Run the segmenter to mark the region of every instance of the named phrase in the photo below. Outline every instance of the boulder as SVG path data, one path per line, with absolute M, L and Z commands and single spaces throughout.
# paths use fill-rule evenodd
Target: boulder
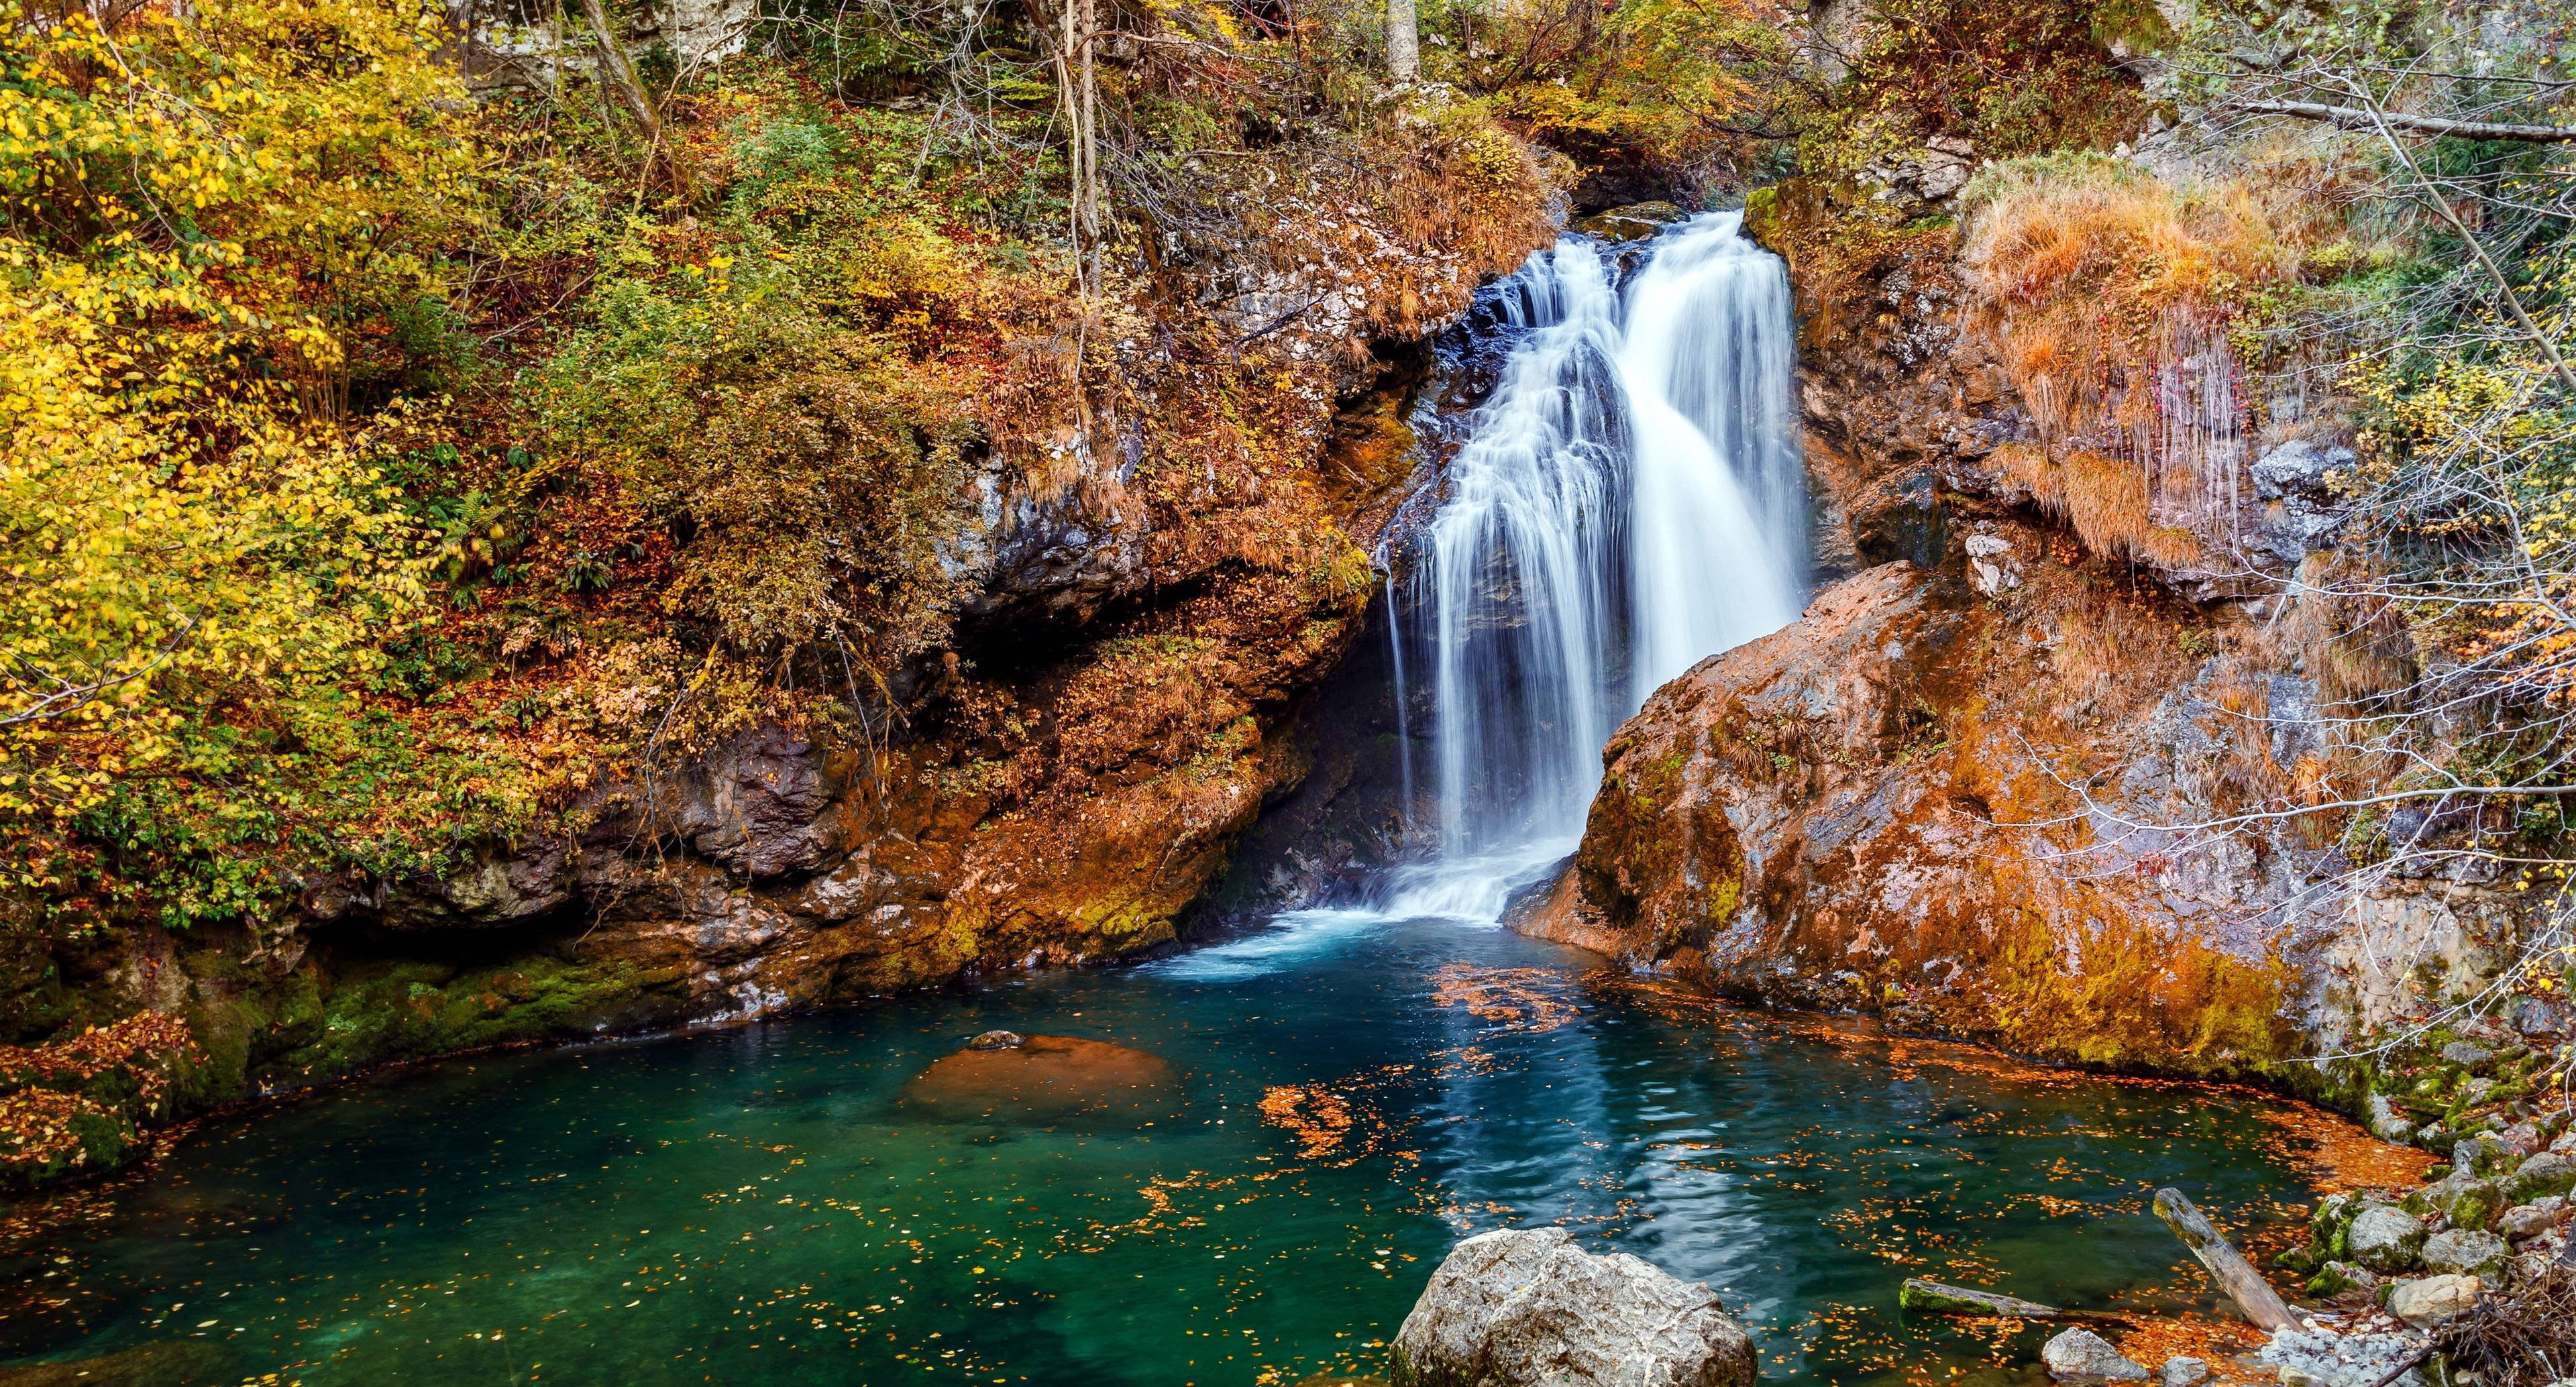
M 2422 1247 L 2421 1261 L 2428 1270 L 2438 1273 L 2474 1275 L 2486 1280 L 2495 1280 L 2510 1252 L 2505 1241 L 2491 1233 L 2456 1228 L 2428 1238 Z
M 2466 1067 L 2475 1067 L 2493 1058 L 2494 1052 L 2474 1042 L 2462 1040 L 2446 1044 L 2440 1052 L 2440 1057 L 2446 1062 Z
M 2162 1366 L 2158 1376 L 2162 1387 L 2194 1387 L 2210 1377 L 2210 1368 L 2205 1360 L 2195 1357 L 2178 1355 L 2167 1359 Z
M 2455 1228 L 2484 1228 L 2506 1203 L 2494 1182 L 2473 1178 L 2455 1168 L 2453 1174 L 2420 1191 L 2431 1207 L 2439 1209 Z
M 2395 1207 L 2378 1206 L 2364 1211 L 2352 1224 L 2345 1244 L 2352 1260 L 2373 1271 L 2385 1274 L 2406 1270 L 2414 1263 L 2428 1236 L 2423 1222 Z
M 2328 1298 L 2350 1291 L 2376 1292 L 2380 1279 L 2367 1268 L 2348 1261 L 2331 1260 L 2326 1262 L 2306 1284 L 2308 1294 L 2321 1298 Z
M 2390 1313 L 2409 1324 L 2422 1328 L 2445 1322 L 2473 1307 L 2484 1288 L 2482 1281 L 2474 1276 L 2444 1274 L 2396 1282 L 2390 1289 L 2386 1307 Z
M 2506 1160 L 2505 1148 L 2496 1137 L 2482 1135 L 2460 1140 L 2454 1144 L 2452 1160 L 2453 1171 L 2481 1177 L 2495 1173 Z
M 2515 1202 L 2526 1202 L 2552 1195 L 2564 1196 L 2576 1191 L 2576 1158 L 2553 1150 L 2534 1155 L 2524 1160 L 2514 1172 L 2509 1187 Z
M 2151 1375 L 2143 1366 L 2121 1354 L 2115 1347 L 2092 1331 L 2078 1327 L 2066 1329 L 2046 1342 L 2042 1349 L 2042 1362 L 2052 1379 L 2061 1383 L 2089 1385 L 2147 1381 Z
M 1756 1366 L 1752 1343 L 1704 1284 L 1686 1283 L 1629 1254 L 1591 1255 L 1574 1246 L 1563 1228 L 1492 1231 L 1453 1247 L 1398 1330 L 1393 1347 L 1393 1378 L 1400 1387 L 1613 1387 L 1750 1387 Z

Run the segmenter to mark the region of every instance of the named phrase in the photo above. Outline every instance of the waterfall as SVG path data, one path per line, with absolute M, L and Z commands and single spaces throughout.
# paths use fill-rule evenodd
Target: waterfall
M 1792 394 L 1793 321 L 1784 266 L 1741 235 L 1735 213 L 1704 215 L 1664 233 L 1622 289 L 1595 243 L 1571 235 L 1531 259 L 1499 292 L 1498 314 L 1524 335 L 1446 472 L 1439 508 L 1411 539 L 1414 556 L 1390 595 L 1399 709 L 1410 706 L 1407 675 L 1428 681 L 1437 858 L 1398 875 L 1391 910 L 1491 915 L 1512 880 L 1571 851 L 1600 776 L 1600 752 L 1612 730 L 1656 688 L 1705 657 L 1782 626 L 1796 615 L 1803 583 L 1803 490 Z

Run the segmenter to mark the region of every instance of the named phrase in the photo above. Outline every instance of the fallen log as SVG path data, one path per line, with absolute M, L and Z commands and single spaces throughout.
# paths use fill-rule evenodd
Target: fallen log
M 2255 1326 L 2268 1333 L 2296 1324 L 2292 1311 L 2274 1289 L 2192 1203 L 2175 1188 L 2159 1189 L 2153 1199 L 2154 1211 L 2196 1257 L 2220 1287 Z
M 1976 1315 L 1990 1315 L 2034 1319 L 2056 1319 L 2064 1313 L 2059 1308 L 1996 1293 L 1941 1283 L 1921 1278 L 1910 1278 L 1902 1284 L 1899 1297 L 1900 1307 L 1907 1310 Z
M 1919 1278 L 1909 1278 L 1900 1287 L 1899 1302 L 1902 1309 L 1921 1312 L 2129 1325 L 2137 1322 L 2135 1317 L 2116 1311 L 2073 1310 L 2034 1302 L 2007 1295 Z

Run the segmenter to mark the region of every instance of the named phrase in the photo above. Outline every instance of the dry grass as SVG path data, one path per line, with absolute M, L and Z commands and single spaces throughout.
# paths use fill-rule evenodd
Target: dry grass
M 2296 181 L 2234 183 L 2211 189 L 2178 189 L 2123 161 L 2081 155 L 2014 162 L 1982 174 L 1966 198 L 1971 220 L 1963 259 L 1978 302 L 1976 324 L 2013 381 L 2041 434 L 2041 447 L 2004 458 L 2012 473 L 2099 552 L 2177 570 L 2232 541 L 2254 426 L 2231 336 L 2254 290 L 2299 278 L 2304 247 L 2326 227 L 2295 203 Z

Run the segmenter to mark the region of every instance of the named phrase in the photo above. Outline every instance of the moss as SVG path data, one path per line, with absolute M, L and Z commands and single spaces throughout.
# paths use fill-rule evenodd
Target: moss
M 2251 964 L 2188 936 L 2177 941 L 2152 928 L 2124 921 L 2098 922 L 2081 942 L 2081 967 L 2071 966 L 2046 920 L 2035 912 L 2017 911 L 1999 927 L 1984 1031 L 2020 1052 L 2112 1068 L 2154 1068 L 2212 1076 L 2265 1074 L 2291 1052 L 2293 1040 L 2279 1004 L 2292 979 L 2278 959 Z

